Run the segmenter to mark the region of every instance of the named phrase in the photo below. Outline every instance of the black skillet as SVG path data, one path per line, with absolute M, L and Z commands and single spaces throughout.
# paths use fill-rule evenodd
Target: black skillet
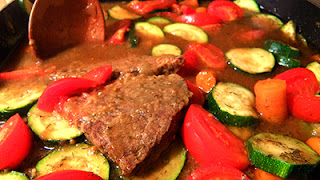
M 315 48 L 320 50 L 320 7 L 316 7 L 320 5 L 320 0 L 309 0 L 313 2 L 313 4 L 305 0 L 256 0 L 260 7 L 264 11 L 276 15 L 285 22 L 289 20 L 296 22 L 298 31 L 306 38 L 307 42 Z M 27 32 L 28 26 L 28 16 L 24 9 L 20 7 L 19 1 L 16 0 L 0 12 L 0 69 L 2 69 L 6 58 L 19 43 L 21 41 L 26 39 Z M 310 178 L 315 180 L 320 178 L 320 168 L 319 166 Z

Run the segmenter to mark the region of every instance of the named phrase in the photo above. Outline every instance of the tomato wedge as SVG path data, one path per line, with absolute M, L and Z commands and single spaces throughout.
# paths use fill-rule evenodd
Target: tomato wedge
M 188 87 L 188 88 L 193 94 L 191 98 L 190 99 L 190 104 L 198 104 L 203 105 L 205 100 L 205 98 L 203 94 L 201 89 L 194 84 L 192 83 L 188 80 L 186 80 Z
M 247 168 L 250 163 L 244 143 L 238 138 L 211 114 L 204 109 L 198 104 L 191 104 L 186 114 L 182 128 L 182 138 L 184 143 L 186 147 L 190 153 L 195 159 L 198 162 L 202 165 L 205 165 L 214 163 L 228 165 L 238 169 L 243 170 Z
M 29 152 L 31 148 L 32 142 L 32 136 L 28 127 L 20 116 L 19 114 L 16 114 L 10 118 L 6 122 L 0 130 L 0 170 L 2 170 L 6 168 L 13 169 L 15 168 L 25 159 Z
M 131 1 L 128 5 L 129 9 L 130 8 L 137 13 L 143 15 L 157 9 L 161 9 L 170 8 L 173 4 L 177 4 L 177 1 L 175 0 L 152 0 L 148 1 Z
M 203 26 L 213 24 L 218 24 L 222 22 L 220 18 L 219 17 L 209 13 L 205 12 L 201 13 L 197 13 L 185 14 L 180 16 L 175 20 L 178 22 L 190 24 L 198 26 Z
M 208 5 L 207 12 L 212 14 L 218 17 L 224 22 L 226 22 L 238 19 L 244 16 L 243 10 L 237 5 L 234 3 L 230 1 L 213 1 Z
M 119 44 L 123 42 L 124 41 L 125 33 L 128 31 L 131 24 L 131 20 L 129 19 L 125 19 L 121 21 L 116 24 L 116 28 L 115 26 L 114 29 L 118 29 L 116 31 L 109 40 L 109 43 L 114 44 Z
M 92 80 L 99 84 L 103 84 L 107 81 L 111 79 L 112 73 L 112 66 L 110 65 L 105 65 L 107 66 L 102 66 L 94 69 L 90 71 L 81 77 L 87 79 Z
M 53 172 L 35 179 L 36 180 L 102 180 L 102 178 L 101 177 L 97 175 L 92 172 L 88 172 L 79 170 L 61 170 L 63 171 L 59 171 Z
M 319 84 L 313 72 L 308 69 L 304 68 L 294 68 L 277 75 L 273 78 L 277 79 L 281 79 L 286 81 L 287 87 L 287 94 L 295 93 L 307 95 L 314 95 L 318 93 L 319 89 Z
M 316 122 L 320 122 L 320 113 L 319 109 L 320 105 L 320 98 L 319 96 L 300 94 L 289 94 L 287 98 L 289 112 L 294 116 L 304 121 L 313 123 Z
M 48 112 L 52 112 L 61 101 L 66 99 L 70 96 L 84 92 L 91 88 L 93 88 L 104 83 L 111 78 L 112 72 L 112 65 L 107 65 L 92 70 L 87 73 L 81 78 L 75 78 L 73 77 L 60 79 L 52 83 L 47 87 L 39 98 L 37 106 L 40 110 Z
M 207 43 L 190 43 L 188 46 L 188 50 L 190 50 L 195 51 L 200 59 L 208 66 L 212 68 L 218 69 L 222 69 L 226 67 L 227 64 L 226 63 L 223 51 L 217 47 L 211 44 Z
M 208 165 L 202 166 L 200 167 L 190 174 L 190 176 L 186 179 L 189 180 L 204 180 L 208 179 L 234 180 L 250 180 L 244 173 L 237 169 L 233 167 L 220 164 L 210 164 Z

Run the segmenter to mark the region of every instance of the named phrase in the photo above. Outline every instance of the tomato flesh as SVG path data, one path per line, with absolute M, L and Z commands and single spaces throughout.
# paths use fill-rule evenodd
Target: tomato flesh
M 195 51 L 198 57 L 209 67 L 217 69 L 222 69 L 226 67 L 227 65 L 225 60 L 224 53 L 222 50 L 215 46 L 211 44 L 207 43 L 190 43 L 188 46 L 188 50 L 190 50 Z
M 187 111 L 181 131 L 184 144 L 192 156 L 202 165 L 214 163 L 223 164 L 227 165 L 243 170 L 247 168 L 250 163 L 244 143 L 238 138 L 211 114 L 204 109 L 200 105 L 192 104 Z
M 287 87 L 287 94 L 298 93 L 298 94 L 313 95 L 317 94 L 319 90 L 319 84 L 313 72 L 305 68 L 294 68 L 277 75 L 273 78 L 277 79 L 281 79 L 286 81 Z
M 102 178 L 92 172 L 88 172 L 79 170 L 61 170 L 63 171 L 59 171 L 53 172 L 49 174 L 42 176 L 38 178 L 35 179 L 37 180 L 58 180 L 56 179 L 63 180 L 102 180 Z
M 292 95 L 288 95 L 288 108 L 291 114 L 296 117 L 304 121 L 313 123 L 316 122 L 320 122 L 320 113 L 319 109 L 320 105 L 320 97 L 311 95 L 297 94 L 290 94 Z
M 238 19 L 244 16 L 243 11 L 239 6 L 234 3 L 230 1 L 213 1 L 208 5 L 207 12 L 219 17 L 223 22 L 226 22 Z
M 27 125 L 25 124 L 23 120 L 20 116 L 21 115 L 17 114 L 13 116 L 8 120 L 6 122 L 3 126 L 0 131 L 0 170 L 7 169 L 5 168 L 13 169 L 15 168 L 25 159 L 29 152 L 32 144 L 32 136 Z
M 202 12 L 204 13 L 199 13 L 185 14 L 180 16 L 176 19 L 178 22 L 190 24 L 198 26 L 203 26 L 213 24 L 218 24 L 222 22 L 220 18 L 216 16 L 206 12 Z
M 211 164 L 203 166 L 200 167 L 190 174 L 190 176 L 186 179 L 189 180 L 202 180 L 209 179 L 214 180 L 212 179 L 221 180 L 237 180 L 235 179 L 244 180 L 249 180 L 249 179 L 244 173 L 237 169 L 230 166 L 228 166 L 220 164 Z

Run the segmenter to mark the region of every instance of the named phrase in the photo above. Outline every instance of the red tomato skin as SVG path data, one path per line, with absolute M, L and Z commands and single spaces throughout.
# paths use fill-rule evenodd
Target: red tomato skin
M 16 114 L 10 118 L 6 122 L 0 130 L 0 170 L 2 170 L 6 168 L 13 169 L 19 166 L 19 165 L 26 157 L 28 155 L 31 148 L 32 142 L 32 135 L 28 127 L 20 116 L 19 114 Z
M 188 80 L 186 80 L 188 86 L 189 92 L 190 90 L 193 94 L 191 98 L 190 99 L 190 104 L 196 104 L 203 105 L 205 100 L 202 90 L 194 84 L 192 83 Z
M 34 180 L 102 180 L 102 178 L 92 172 L 88 172 L 79 170 L 61 170 L 63 171 L 59 171 L 53 172 L 37 178 Z
M 238 138 L 211 114 L 204 109 L 198 104 L 191 104 L 186 114 L 182 128 L 181 134 L 185 146 L 196 161 L 203 165 L 215 163 L 228 165 L 241 170 L 245 169 L 250 165 L 250 161 L 247 154 L 247 151 L 243 142 Z
M 188 180 L 205 180 L 212 179 L 231 180 L 250 180 L 244 173 L 237 169 L 233 167 L 225 165 L 219 164 L 209 164 L 200 167 L 193 171 L 187 179 Z
M 111 79 L 112 73 L 112 66 L 110 65 L 105 65 L 107 66 L 102 66 L 94 69 L 90 71 L 81 77 L 87 79 L 92 80 L 99 84 L 103 84 L 107 81 Z
M 202 13 L 198 13 L 186 14 L 180 16 L 175 20 L 178 22 L 190 24 L 198 26 L 203 26 L 213 24 L 218 24 L 222 22 L 220 18 L 214 15 L 210 14 L 206 12 Z
M 124 39 L 125 35 L 125 34 L 128 30 L 131 24 L 131 20 L 129 19 L 125 19 L 121 21 L 116 24 L 114 28 L 117 29 L 116 31 L 109 40 L 109 43 L 114 44 L 119 44 L 123 42 L 125 38 Z
M 71 77 L 69 78 L 64 78 L 56 81 L 50 84 L 44 91 L 40 97 L 38 101 L 37 107 L 41 110 L 48 112 L 52 112 L 55 108 L 55 106 L 59 103 L 62 98 L 73 95 L 74 94 L 82 92 L 97 85 L 98 84 L 94 81 L 83 78 L 75 78 Z
M 288 96 L 288 108 L 291 114 L 296 117 L 304 121 L 313 123 L 318 122 L 320 122 L 320 113 L 319 109 L 320 105 L 320 97 L 311 95 L 299 94 L 291 94 L 289 95 Z
M 212 68 L 218 69 L 222 69 L 226 67 L 227 65 L 226 61 L 225 60 L 224 53 L 222 50 L 215 46 L 211 44 L 207 43 L 190 43 L 188 46 L 188 50 L 191 50 L 196 52 L 199 58 L 200 59 L 208 66 Z
M 171 7 L 173 4 L 177 4 L 177 1 L 175 0 L 152 0 L 148 1 L 131 1 L 128 5 L 128 7 L 135 11 L 137 13 L 143 15 L 157 9 L 163 9 Z
M 287 94 L 295 93 L 309 95 L 314 95 L 318 93 L 319 89 L 319 84 L 313 72 L 305 68 L 294 68 L 277 75 L 273 78 L 277 79 L 281 79 L 286 81 L 287 87 Z
M 244 16 L 243 11 L 239 6 L 234 3 L 230 1 L 213 1 L 208 5 L 207 12 L 217 16 L 224 22 L 226 22 L 238 19 Z

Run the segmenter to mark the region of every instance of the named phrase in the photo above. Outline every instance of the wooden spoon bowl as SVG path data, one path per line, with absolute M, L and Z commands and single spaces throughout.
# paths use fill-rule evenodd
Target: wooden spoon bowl
M 36 0 L 31 11 L 29 23 L 29 42 L 37 57 L 44 59 L 54 55 L 62 50 L 83 42 L 103 42 L 105 38 L 105 25 L 104 16 L 100 4 L 98 0 Z

